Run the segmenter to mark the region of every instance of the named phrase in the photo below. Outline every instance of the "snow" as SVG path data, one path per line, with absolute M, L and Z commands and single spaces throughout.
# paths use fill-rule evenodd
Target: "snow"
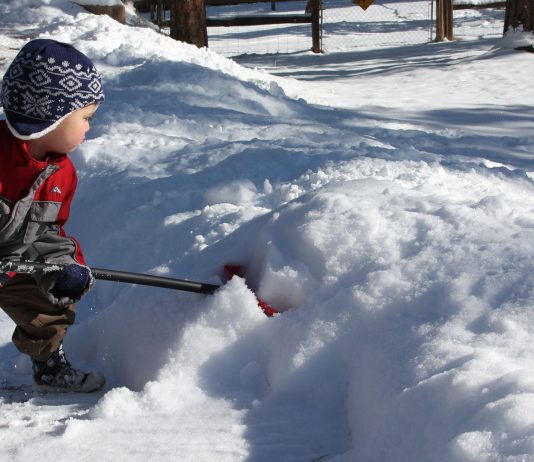
M 75 4 L 82 5 L 86 5 L 105 6 L 122 6 L 122 1 L 120 0 L 76 0 Z
M 85 396 L 33 395 L 28 388 L 0 393 L 0 459 L 14 461 L 50 460 L 333 461 L 534 461 L 533 283 L 534 225 L 533 183 L 534 124 L 531 55 L 511 49 L 509 39 L 478 37 L 474 30 L 452 42 L 339 52 L 316 56 L 307 52 L 278 56 L 274 67 L 267 56 L 241 56 L 233 62 L 210 51 L 177 43 L 149 28 L 124 26 L 104 16 L 94 16 L 67 2 L 42 3 L 26 0 L 0 3 L 0 72 L 29 37 L 51 37 L 70 42 L 93 58 L 103 77 L 107 98 L 96 114 L 87 140 L 72 156 L 81 177 L 67 230 L 80 240 L 91 266 L 164 275 L 223 285 L 213 296 L 99 281 L 93 291 L 79 304 L 77 323 L 68 334 L 64 348 L 73 364 L 103 371 L 109 380 L 104 392 Z M 12 322 L 0 313 L 0 384 L 15 387 L 29 383 L 30 362 L 11 345 Z M 224 284 L 221 272 L 224 263 L 241 263 L 247 266 L 247 285 L 240 277 Z M 268 319 L 258 307 L 255 294 L 285 313 Z
M 489 5 L 496 4 L 498 5 L 503 3 L 502 1 L 498 0 L 453 0 L 453 4 L 456 5 L 473 5 L 475 6 L 482 5 L 487 8 L 488 6 Z

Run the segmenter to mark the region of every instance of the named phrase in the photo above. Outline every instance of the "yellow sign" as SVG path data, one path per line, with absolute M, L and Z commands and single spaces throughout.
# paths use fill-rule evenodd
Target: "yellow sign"
M 362 9 L 366 10 L 374 1 L 375 0 L 352 0 L 353 3 L 359 5 Z

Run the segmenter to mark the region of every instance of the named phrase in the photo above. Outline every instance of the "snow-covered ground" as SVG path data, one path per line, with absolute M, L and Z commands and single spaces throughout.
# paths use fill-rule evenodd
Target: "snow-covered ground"
M 211 296 L 102 282 L 79 304 L 79 317 L 64 345 L 72 363 L 105 372 L 109 382 L 104 392 L 86 396 L 33 395 L 29 390 L 30 362 L 10 344 L 12 322 L 0 313 L 0 385 L 22 390 L 0 391 L 0 461 L 336 461 L 534 461 L 534 184 L 534 120 L 531 54 L 512 50 L 510 40 L 478 37 L 474 31 L 450 43 L 414 45 L 398 48 L 278 56 L 272 75 L 252 67 L 270 64 L 267 58 L 250 56 L 237 59 L 247 68 L 211 52 L 180 44 L 147 28 L 122 26 L 106 17 L 90 16 L 74 4 L 0 1 L 0 72 L 29 37 L 51 37 L 72 43 L 93 58 L 103 75 L 107 99 L 95 117 L 88 140 L 72 155 L 81 176 L 68 230 L 80 240 L 91 266 L 143 272 L 220 284 L 223 263 L 246 264 L 249 286 L 266 301 L 286 312 L 274 318 L 265 317 L 243 279 L 235 278 Z

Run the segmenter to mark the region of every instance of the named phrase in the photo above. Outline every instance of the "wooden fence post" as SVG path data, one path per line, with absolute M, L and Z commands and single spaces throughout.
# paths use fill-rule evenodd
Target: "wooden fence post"
M 308 0 L 305 10 L 306 13 L 311 15 L 312 33 L 312 52 L 317 53 L 322 53 L 321 44 L 321 12 L 322 0 Z
M 446 17 L 445 24 L 445 37 L 450 41 L 454 40 L 453 25 L 453 0 L 444 0 L 445 16 Z
M 208 46 L 205 5 L 204 0 L 171 0 L 171 28 L 170 35 L 174 39 L 195 45 L 200 48 Z

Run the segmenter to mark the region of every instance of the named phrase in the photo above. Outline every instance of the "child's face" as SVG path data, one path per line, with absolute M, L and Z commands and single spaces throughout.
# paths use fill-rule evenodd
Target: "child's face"
M 89 122 L 97 107 L 96 103 L 94 103 L 71 113 L 61 122 L 57 128 L 43 138 L 47 147 L 48 152 L 65 153 L 69 153 L 73 151 L 84 141 L 85 135 L 90 128 Z

